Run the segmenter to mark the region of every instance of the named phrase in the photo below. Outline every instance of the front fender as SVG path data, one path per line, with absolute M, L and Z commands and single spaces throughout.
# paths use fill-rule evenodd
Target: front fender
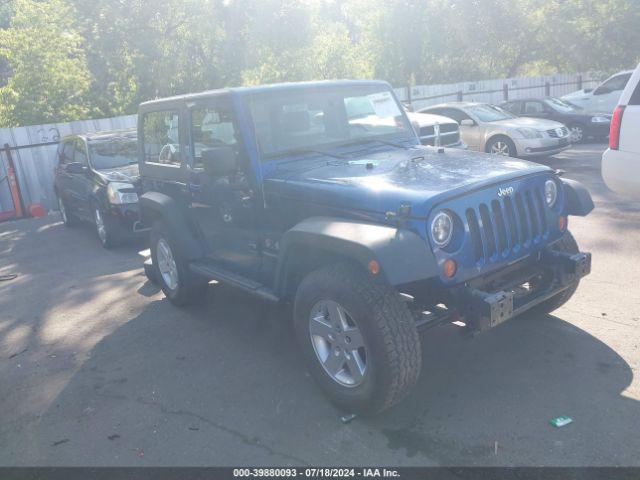
M 565 199 L 565 209 L 564 213 L 568 215 L 585 216 L 591 212 L 594 208 L 594 204 L 590 194 L 586 187 L 581 183 L 574 180 L 561 178 L 564 189 Z
M 182 253 L 186 258 L 190 260 L 201 258 L 205 255 L 204 249 L 200 242 L 196 238 L 184 214 L 180 209 L 176 201 L 169 196 L 158 192 L 148 192 L 139 197 L 140 217 L 143 223 L 148 226 L 152 226 L 157 219 L 161 219 L 168 227 L 178 243 Z
M 311 255 L 314 251 L 330 252 L 353 260 L 366 268 L 371 260 L 375 260 L 379 263 L 382 277 L 391 285 L 398 285 L 430 278 L 437 276 L 436 262 L 432 252 L 424 240 L 412 231 L 389 226 L 327 217 L 315 217 L 304 220 L 284 234 L 280 241 L 278 264 L 276 274 L 276 287 L 280 292 L 284 287 L 288 270 L 296 262 L 290 258 L 288 253 L 301 250 Z

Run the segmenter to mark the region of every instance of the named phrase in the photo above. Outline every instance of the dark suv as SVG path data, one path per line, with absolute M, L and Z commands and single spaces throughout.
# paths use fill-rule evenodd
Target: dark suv
M 158 280 L 167 298 L 179 305 L 201 296 L 210 279 L 228 283 L 271 302 L 293 302 L 295 331 L 312 375 L 336 403 L 353 412 L 376 414 L 401 400 L 416 382 L 421 368 L 421 348 L 417 329 L 462 320 L 471 331 L 485 330 L 533 308 L 548 313 L 566 302 L 576 290 L 580 278 L 590 272 L 591 254 L 581 252 L 567 228 L 569 215 L 587 215 L 593 207 L 589 193 L 577 182 L 563 179 L 545 165 L 459 150 L 422 146 L 390 86 L 383 81 L 338 81 L 275 85 L 214 91 L 147 102 L 139 107 L 140 164 L 143 192 L 140 202 L 142 220 L 152 227 L 150 277 Z M 349 106 L 367 101 L 372 111 L 367 117 L 351 111 Z
M 98 237 L 104 247 L 110 248 L 144 230 L 140 227 L 138 207 L 139 174 L 137 156 L 137 134 L 135 130 L 128 130 L 67 136 L 62 139 L 57 150 L 58 163 L 55 172 L 54 189 L 57 196 L 59 209 L 65 225 L 72 226 L 81 221 L 89 221 L 95 225 Z

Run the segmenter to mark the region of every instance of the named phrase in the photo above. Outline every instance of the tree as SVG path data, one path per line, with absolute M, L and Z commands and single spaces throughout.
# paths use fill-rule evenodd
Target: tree
M 640 58 L 640 9 L 636 8 L 637 0 L 0 0 L 0 126 L 134 113 L 141 102 L 159 97 L 236 85 L 333 78 L 381 78 L 395 85 L 449 83 L 523 75 L 600 70 L 606 73 L 635 66 Z
M 11 72 L 7 84 L 0 89 L 0 125 L 9 126 L 71 120 L 88 117 L 90 110 L 86 96 L 91 81 L 82 46 L 82 39 L 73 26 L 74 11 L 67 2 L 60 0 L 41 2 L 33 0 L 14 0 L 14 12 L 9 28 L 0 30 L 0 56 L 4 58 Z

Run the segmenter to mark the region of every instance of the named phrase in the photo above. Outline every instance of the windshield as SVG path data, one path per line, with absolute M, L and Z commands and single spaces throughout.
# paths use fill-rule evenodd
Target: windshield
M 115 136 L 102 140 L 93 140 L 89 142 L 89 148 L 92 166 L 97 170 L 103 170 L 121 167 L 132 164 L 137 163 L 137 139 L 125 136 Z
M 493 105 L 485 104 L 480 105 L 475 105 L 467 108 L 466 110 L 470 113 L 476 117 L 482 122 L 493 122 L 503 120 L 516 118 L 515 116 L 499 107 Z
M 579 109 L 572 104 L 571 104 L 560 99 L 554 98 L 549 98 L 545 100 L 546 104 L 556 111 L 562 113 L 571 113 L 575 112 Z
M 391 91 L 383 86 L 374 85 L 296 90 L 279 93 L 258 94 L 248 99 L 248 107 L 252 117 L 259 147 L 263 156 L 268 158 L 286 154 L 294 151 L 320 149 L 358 141 L 403 141 L 415 135 L 411 127 Z

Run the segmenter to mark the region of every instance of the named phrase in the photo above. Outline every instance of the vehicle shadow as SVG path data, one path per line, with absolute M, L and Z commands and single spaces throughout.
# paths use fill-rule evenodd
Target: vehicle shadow
M 416 389 L 403 403 L 376 418 L 358 418 L 347 424 L 340 422 L 341 413 L 328 403 L 305 370 L 290 327 L 288 308 L 272 307 L 224 286 L 212 286 L 202 305 L 179 310 L 164 299 L 150 302 L 143 311 L 97 343 L 84 363 L 31 429 L 18 435 L 10 449 L 42 465 L 369 465 L 638 465 L 640 440 L 636 432 L 640 403 L 622 395 L 633 379 L 632 369 L 611 348 L 585 332 L 553 316 L 524 316 L 474 338 L 452 325 L 423 333 L 423 372 Z M 568 414 L 575 422 L 558 430 L 549 424 L 550 418 Z

